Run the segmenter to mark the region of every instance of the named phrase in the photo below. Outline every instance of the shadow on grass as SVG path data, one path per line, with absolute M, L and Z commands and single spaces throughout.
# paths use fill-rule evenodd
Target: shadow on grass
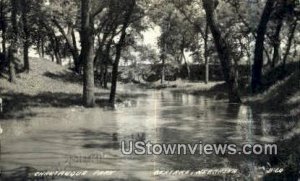
M 42 93 L 35 95 L 19 94 L 15 94 L 11 93 L 3 94 L 2 97 L 4 101 L 3 108 L 3 112 L 0 117 L 0 119 L 21 118 L 30 117 L 35 116 L 35 114 L 31 112 L 25 111 L 29 107 L 52 107 L 63 108 L 73 106 L 77 106 L 81 105 L 81 95 L 79 94 L 61 93 L 42 92 Z
M 82 83 L 82 78 L 81 76 L 74 73 L 65 71 L 66 72 L 58 73 L 53 73 L 48 71 L 49 72 L 45 72 L 43 75 L 52 79 L 56 80 L 70 83 L 79 84 L 81 85 Z
M 261 90 L 260 91 L 261 93 L 268 90 L 268 89 L 274 85 L 279 81 L 281 81 L 293 74 L 295 72 L 299 71 L 299 63 L 297 62 L 294 62 L 287 64 L 284 69 L 283 65 L 280 65 L 269 71 L 264 74 L 262 78 L 263 86 Z
M 260 99 L 260 100 L 255 102 L 251 102 L 249 103 L 258 110 L 262 111 L 285 112 L 289 112 L 290 110 L 297 109 L 300 103 L 298 99 L 299 88 L 299 81 L 300 71 L 296 71 L 289 77 L 275 84 L 265 92 L 264 93 L 259 95 Z M 290 99 L 292 99 L 296 102 L 292 103 L 289 103 L 286 101 Z M 299 114 L 295 116 L 300 116 Z
M 82 95 L 80 94 L 65 93 L 61 92 L 56 93 L 48 92 L 41 92 L 40 94 L 34 95 L 10 93 L 2 94 L 1 96 L 3 100 L 3 111 L 0 115 L 0 119 L 10 119 L 14 118 L 18 119 L 22 119 L 35 116 L 36 114 L 27 110 L 27 108 L 32 107 L 36 107 L 45 108 L 50 107 L 61 108 L 65 108 L 73 106 L 82 106 Z M 132 100 L 128 101 L 127 99 L 132 99 L 137 98 L 143 96 L 148 96 L 145 94 L 137 94 L 131 93 L 133 94 L 119 94 L 116 99 L 116 104 L 125 104 L 125 107 L 130 107 L 136 104 L 136 101 Z M 96 101 L 96 107 L 102 107 L 102 108 L 110 106 L 108 99 L 109 95 L 108 93 L 95 93 Z

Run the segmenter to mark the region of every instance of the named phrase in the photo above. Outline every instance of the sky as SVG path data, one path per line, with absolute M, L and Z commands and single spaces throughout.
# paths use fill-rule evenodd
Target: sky
M 160 35 L 160 27 L 158 26 L 154 26 L 156 27 L 150 28 L 146 31 L 143 34 L 144 37 L 143 44 L 148 44 L 152 46 L 154 48 L 158 50 L 157 42 L 158 38 Z

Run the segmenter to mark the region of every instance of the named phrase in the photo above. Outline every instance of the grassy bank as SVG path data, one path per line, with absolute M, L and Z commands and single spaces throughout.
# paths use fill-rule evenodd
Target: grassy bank
M 287 114 L 294 115 L 300 115 L 300 71 L 297 64 L 288 64 L 285 73 L 280 73 L 281 66 L 273 71 L 266 74 L 263 79 L 264 86 L 260 93 L 253 95 L 251 93 L 251 89 L 248 84 L 243 90 L 240 90 L 242 98 L 244 103 L 251 105 L 261 111 L 270 111 L 283 112 Z M 191 82 L 181 80 L 177 81 L 171 82 L 164 88 L 170 88 L 171 91 L 178 93 L 183 93 L 195 95 L 203 95 L 211 97 L 215 99 L 227 99 L 227 88 L 224 82 L 211 82 L 207 84 L 203 82 Z M 156 84 L 150 85 L 155 88 L 159 86 L 159 83 L 154 83 Z
M 278 81 L 267 89 L 267 90 L 259 94 L 245 98 L 245 102 L 256 107 L 262 111 L 272 111 L 276 110 L 277 111 L 289 113 L 291 115 L 299 115 L 300 113 L 300 71 L 298 70 L 293 73 L 284 79 L 280 81 Z
M 9 83 L 7 74 L 3 74 L 0 78 L 0 96 L 3 100 L 4 103 L 3 108 L 3 113 L 0 114 L 0 119 L 23 118 L 35 114 L 30 110 L 33 108 L 43 108 L 52 107 L 57 108 L 82 107 L 82 77 L 68 69 L 67 67 L 61 66 L 47 60 L 31 58 L 30 63 L 31 68 L 29 73 L 21 73 L 17 74 L 17 83 Z M 103 89 L 97 86 L 95 89 L 96 104 L 101 107 L 106 107 L 110 93 L 110 89 Z M 137 93 L 127 93 L 119 90 L 116 99 L 117 104 L 121 104 L 122 101 L 139 96 L 145 96 Z

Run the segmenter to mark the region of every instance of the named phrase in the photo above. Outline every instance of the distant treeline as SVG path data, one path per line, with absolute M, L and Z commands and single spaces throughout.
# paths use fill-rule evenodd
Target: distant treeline
M 205 79 L 205 65 L 194 64 L 190 64 L 192 65 L 189 65 L 190 73 L 190 78 L 188 75 L 187 70 L 185 66 L 183 66 L 179 68 L 175 68 L 171 65 L 165 65 L 166 67 L 166 75 L 165 80 L 170 81 L 174 81 L 178 79 L 183 79 L 193 81 L 204 81 Z M 151 82 L 157 81 L 161 79 L 162 64 L 151 65 L 147 65 L 143 64 L 145 65 L 139 65 L 139 70 L 142 66 L 144 71 L 141 71 L 138 73 L 134 70 L 131 70 L 131 73 L 128 73 L 128 68 L 124 67 L 125 66 L 120 67 L 119 77 L 121 80 L 130 81 L 129 79 L 136 79 L 138 75 L 137 74 L 140 74 L 144 81 Z M 217 64 L 213 65 L 209 65 L 209 80 L 212 81 L 223 81 L 224 79 L 222 72 L 221 66 Z M 250 71 L 250 69 L 249 65 L 239 65 L 238 68 L 239 73 L 239 77 L 243 79 L 247 79 L 249 75 Z

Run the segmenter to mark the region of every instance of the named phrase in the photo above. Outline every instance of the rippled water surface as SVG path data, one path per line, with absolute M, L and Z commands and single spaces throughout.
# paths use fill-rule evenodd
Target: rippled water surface
M 239 170 L 237 175 L 226 176 L 227 180 L 254 179 L 258 175 L 257 166 L 270 164 L 274 156 L 212 155 L 158 155 L 132 156 L 121 155 L 120 141 L 150 141 L 154 143 L 233 143 L 240 145 L 247 143 L 272 143 L 285 138 L 288 132 L 297 126 L 296 121 L 287 115 L 275 114 L 259 114 L 253 108 L 243 105 L 236 105 L 203 97 L 171 92 L 166 90 L 147 90 L 124 88 L 123 92 L 130 94 L 134 92 L 139 95 L 129 99 L 123 104 L 118 104 L 116 110 L 97 108 L 87 110 L 80 107 L 60 108 L 31 108 L 36 115 L 28 118 L 2 121 L 1 125 L 4 132 L 0 137 L 1 143 L 1 154 L 0 167 L 2 174 L 20 178 L 25 176 L 29 177 L 33 170 L 112 170 L 117 171 L 111 176 L 97 176 L 77 177 L 78 181 L 85 178 L 93 180 L 180 180 L 198 180 L 199 178 L 187 175 L 179 176 L 154 176 L 153 173 L 158 170 L 198 170 L 206 168 L 235 168 Z M 206 179 L 225 179 L 225 175 L 220 177 L 211 177 Z M 83 159 L 89 156 L 93 156 L 89 161 Z M 68 179 L 52 177 L 54 179 Z M 49 176 L 48 180 L 53 179 Z

